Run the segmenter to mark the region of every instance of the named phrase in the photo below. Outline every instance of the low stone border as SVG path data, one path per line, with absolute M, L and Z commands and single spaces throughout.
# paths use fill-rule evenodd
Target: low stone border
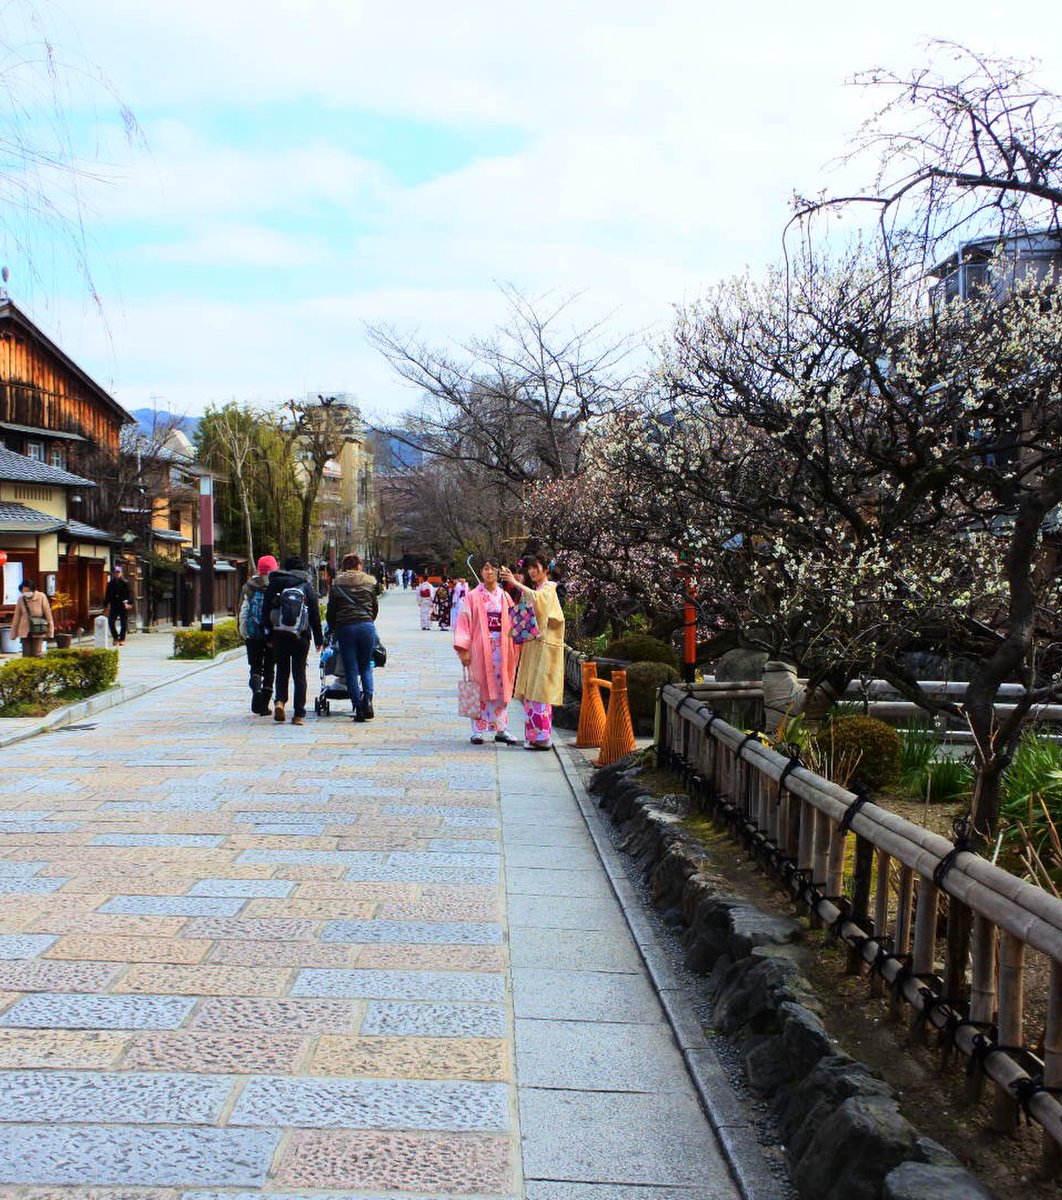
M 202 671 L 244 655 L 243 646 L 220 654 L 212 659 L 190 665 L 188 669 L 151 684 L 141 683 L 116 686 L 80 701 L 56 709 L 42 717 L 33 725 L 7 735 L 2 734 L 2 719 L 0 719 L 0 750 L 43 733 L 59 729 L 79 722 L 86 718 L 187 678 Z
M 685 928 L 686 964 L 707 979 L 715 1027 L 738 1041 L 750 1090 L 769 1101 L 785 1144 L 789 1175 L 803 1198 L 814 1200 L 990 1200 L 993 1194 L 938 1143 L 919 1135 L 901 1113 L 893 1089 L 865 1065 L 840 1052 L 821 1021 L 821 1006 L 801 969 L 804 928 L 796 919 L 766 914 L 741 897 L 722 893 L 703 872 L 709 860 L 704 848 L 683 829 L 681 817 L 645 793 L 638 780 L 639 770 L 628 758 L 598 772 L 589 787 L 625 837 L 621 848 L 633 856 L 648 883 L 654 904 Z

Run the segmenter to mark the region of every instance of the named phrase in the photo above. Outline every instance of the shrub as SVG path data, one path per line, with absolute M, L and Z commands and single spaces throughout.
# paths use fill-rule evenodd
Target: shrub
M 835 761 L 846 759 L 854 763 L 853 776 L 872 789 L 886 787 L 895 781 L 899 773 L 901 757 L 901 742 L 896 730 L 884 722 L 871 717 L 854 715 L 837 717 L 818 736 L 819 747 Z
M 650 719 L 654 716 L 657 691 L 664 684 L 676 682 L 680 678 L 678 670 L 668 664 L 655 662 L 633 662 L 627 669 L 627 681 L 631 713 L 635 720 L 642 718 Z
M 215 652 L 218 653 L 237 648 L 243 645 L 243 640 L 239 633 L 238 626 L 235 619 L 228 619 L 217 624 L 214 629 L 215 641 Z
M 52 651 L 42 657 L 16 659 L 0 668 L 0 710 L 13 710 L 25 705 L 44 710 L 55 705 L 48 703 L 67 694 L 90 695 L 106 689 L 116 680 L 118 668 L 118 652 L 114 650 L 70 649 Z
M 649 662 L 665 664 L 677 668 L 677 657 L 673 649 L 665 643 L 645 633 L 636 633 L 614 640 L 604 648 L 603 657 L 622 660 L 629 662 Z
M 177 659 L 190 659 L 213 658 L 217 652 L 214 632 L 190 629 L 183 629 L 174 632 L 174 648 L 173 657 Z

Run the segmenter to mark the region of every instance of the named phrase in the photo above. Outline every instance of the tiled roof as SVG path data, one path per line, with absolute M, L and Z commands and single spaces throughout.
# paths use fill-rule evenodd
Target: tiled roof
M 120 536 L 91 526 L 75 520 L 67 520 L 65 528 L 70 540 L 97 543 L 118 543 L 123 540 Z
M 60 518 L 41 513 L 19 503 L 0 502 L 0 532 L 42 534 L 56 532 L 64 528 L 65 522 Z
M 96 487 L 93 482 L 65 471 L 34 460 L 0 446 L 0 480 L 68 487 Z
M 177 531 L 173 531 L 166 529 L 152 529 L 152 535 L 154 539 L 166 542 L 185 543 L 190 543 L 190 539 L 185 537 Z

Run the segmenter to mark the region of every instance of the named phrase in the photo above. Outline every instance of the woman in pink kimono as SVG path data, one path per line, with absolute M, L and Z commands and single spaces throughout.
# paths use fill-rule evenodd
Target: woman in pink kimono
M 507 733 L 509 703 L 512 697 L 519 650 L 510 637 L 510 615 L 512 601 L 498 583 L 498 564 L 487 558 L 481 568 L 482 583 L 467 594 L 454 627 L 454 646 L 459 658 L 478 687 L 481 699 L 480 715 L 472 721 L 471 744 L 483 745 L 486 735 L 493 733 L 495 742 L 509 745 L 520 744 L 520 740 Z

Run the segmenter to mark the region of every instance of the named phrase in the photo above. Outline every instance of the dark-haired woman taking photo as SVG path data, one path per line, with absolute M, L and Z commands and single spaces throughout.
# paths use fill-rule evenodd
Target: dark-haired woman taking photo
M 525 748 L 532 750 L 550 750 L 552 745 L 552 705 L 564 703 L 564 641 L 565 621 L 555 584 L 549 581 L 546 563 L 538 555 L 526 555 L 521 562 L 522 570 L 529 583 L 520 582 L 509 568 L 502 568 L 499 575 L 504 584 L 516 588 L 525 602 L 533 605 L 539 632 L 537 637 L 523 643 L 513 695 L 523 701 L 525 713 Z

